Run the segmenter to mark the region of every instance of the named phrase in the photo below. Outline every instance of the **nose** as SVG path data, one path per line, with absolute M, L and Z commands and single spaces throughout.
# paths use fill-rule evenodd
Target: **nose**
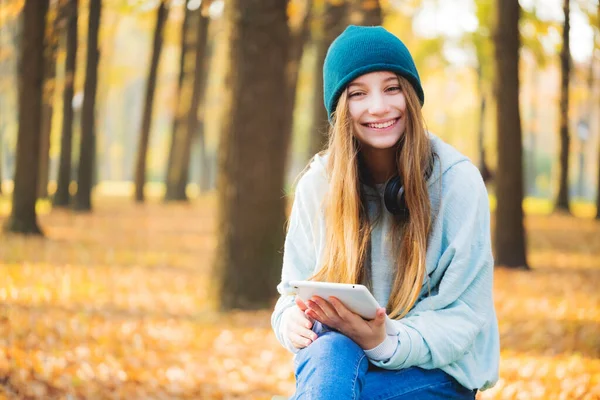
M 386 114 L 389 110 L 389 106 L 384 96 L 378 93 L 374 93 L 371 97 L 368 112 L 373 115 L 377 115 Z

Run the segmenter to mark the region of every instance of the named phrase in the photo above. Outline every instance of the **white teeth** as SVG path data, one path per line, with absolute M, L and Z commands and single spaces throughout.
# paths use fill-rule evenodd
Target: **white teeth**
M 373 124 L 367 124 L 369 127 L 374 128 L 381 129 L 386 128 L 392 125 L 396 122 L 396 118 L 385 123 Z

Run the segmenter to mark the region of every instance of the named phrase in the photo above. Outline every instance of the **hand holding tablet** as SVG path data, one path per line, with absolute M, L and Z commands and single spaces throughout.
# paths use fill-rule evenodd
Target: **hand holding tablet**
M 290 281 L 289 283 L 292 289 L 300 299 L 306 303 L 312 296 L 318 296 L 329 302 L 329 297 L 335 297 L 349 310 L 367 320 L 373 320 L 376 316 L 377 310 L 381 307 L 371 293 L 364 285 L 356 284 L 347 284 L 307 281 Z M 391 320 L 386 316 L 385 325 L 387 334 L 395 334 L 396 330 Z

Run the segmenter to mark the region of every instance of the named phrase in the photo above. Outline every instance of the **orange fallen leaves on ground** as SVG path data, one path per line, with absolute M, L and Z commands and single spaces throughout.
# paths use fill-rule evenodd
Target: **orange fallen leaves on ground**
M 269 399 L 275 395 L 291 395 L 295 387 L 290 355 L 278 344 L 270 328 L 270 310 L 219 314 L 210 311 L 208 282 L 215 245 L 214 199 L 201 198 L 188 205 L 166 205 L 154 202 L 137 207 L 127 199 L 102 199 L 98 200 L 93 214 L 77 214 L 56 209 L 39 217 L 47 237 L 43 239 L 0 234 L 0 399 L 28 398 L 37 399 L 119 398 L 138 399 Z M 495 388 L 479 394 L 479 399 L 600 399 L 600 223 L 591 219 L 555 215 L 527 217 L 531 272 L 497 269 L 495 276 L 495 300 L 500 326 L 502 351 L 501 378 Z

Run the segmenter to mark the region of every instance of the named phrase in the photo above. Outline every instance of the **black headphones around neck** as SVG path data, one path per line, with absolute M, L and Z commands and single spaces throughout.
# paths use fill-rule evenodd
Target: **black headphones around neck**
M 396 175 L 389 180 L 386 184 L 384 192 L 384 203 L 386 208 L 391 214 L 400 216 L 404 221 L 408 220 L 410 214 L 405 197 L 405 192 L 403 189 L 403 182 L 400 175 Z M 425 180 L 428 180 L 431 176 L 433 171 L 434 161 L 436 154 L 432 152 L 429 164 L 425 171 Z

